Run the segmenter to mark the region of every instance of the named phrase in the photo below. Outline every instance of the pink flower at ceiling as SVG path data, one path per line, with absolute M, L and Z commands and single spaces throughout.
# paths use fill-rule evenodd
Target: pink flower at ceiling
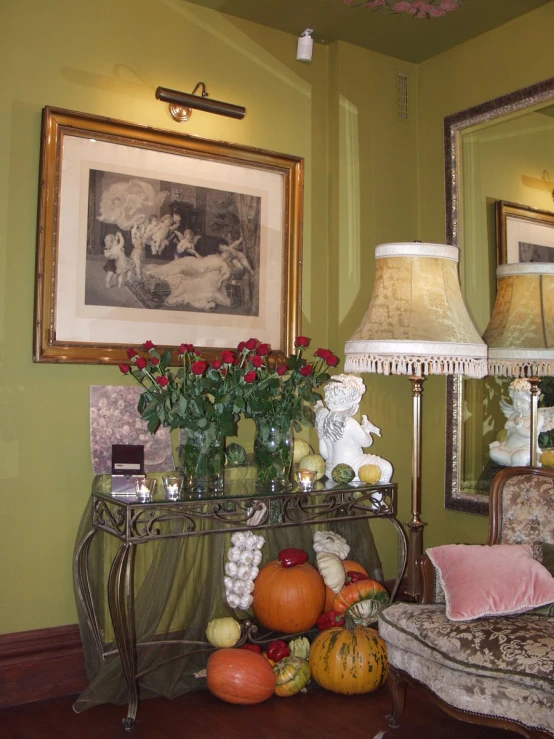
M 410 15 L 416 18 L 437 18 L 445 15 L 449 12 L 459 9 L 462 5 L 462 0 L 432 0 L 428 3 L 423 0 L 365 0 L 356 4 L 351 0 L 343 0 L 345 4 L 354 7 L 365 7 L 371 10 Z

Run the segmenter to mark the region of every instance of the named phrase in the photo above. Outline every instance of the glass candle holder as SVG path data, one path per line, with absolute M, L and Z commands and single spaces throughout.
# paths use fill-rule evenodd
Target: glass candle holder
M 162 479 L 164 490 L 164 495 L 166 500 L 174 501 L 180 498 L 184 480 L 183 476 L 164 476 Z
M 316 478 L 316 472 L 314 471 L 300 468 L 296 472 L 296 478 L 298 489 L 301 491 L 309 491 L 313 489 Z
M 137 479 L 135 482 L 135 489 L 137 498 L 141 502 L 148 502 L 152 500 L 156 485 L 157 480 L 153 478 L 145 478 L 143 479 Z

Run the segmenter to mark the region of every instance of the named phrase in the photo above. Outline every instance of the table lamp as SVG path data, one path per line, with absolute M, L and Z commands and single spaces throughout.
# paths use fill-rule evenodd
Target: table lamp
M 492 315 L 483 337 L 488 346 L 488 374 L 527 379 L 531 386 L 530 446 L 530 467 L 538 466 L 537 450 L 538 446 L 537 432 L 539 389 L 540 377 L 554 375 L 554 264 L 529 262 L 500 265 L 497 269 L 497 293 Z
M 458 248 L 451 246 L 415 242 L 379 245 L 376 249 L 376 274 L 372 297 L 361 323 L 345 346 L 345 372 L 408 375 L 412 385 L 412 471 L 411 520 L 408 525 L 407 597 L 415 601 L 419 595 L 419 577 L 416 563 L 423 551 L 423 529 L 426 524 L 421 519 L 421 407 L 422 385 L 427 374 L 462 374 L 477 378 L 483 377 L 487 370 L 487 348 L 469 317 L 461 292 L 458 274 Z

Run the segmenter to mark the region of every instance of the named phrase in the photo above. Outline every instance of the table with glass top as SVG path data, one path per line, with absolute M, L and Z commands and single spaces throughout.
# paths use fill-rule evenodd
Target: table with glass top
M 399 568 L 390 599 L 394 600 L 406 565 L 407 549 L 405 531 L 396 518 L 397 484 L 339 484 L 329 481 L 318 482 L 312 491 L 307 492 L 291 487 L 275 494 L 257 491 L 254 480 L 225 480 L 223 492 L 198 495 L 183 491 L 179 500 L 165 500 L 162 488 L 149 502 L 141 502 L 134 496 L 111 494 L 111 476 L 105 475 L 94 478 L 88 519 L 84 518 L 77 541 L 74 559 L 74 584 L 89 678 L 92 683 L 75 705 L 77 712 L 102 701 L 127 702 L 128 710 L 123 722 L 126 731 L 132 729 L 137 715 L 140 685 L 141 695 L 161 694 L 172 698 L 179 679 L 173 663 L 190 652 L 172 652 L 171 647 L 176 644 L 197 645 L 197 651 L 213 650 L 202 638 L 207 621 L 215 615 L 230 615 L 220 611 L 222 601 L 215 594 L 223 579 L 224 555 L 231 532 L 251 530 L 266 535 L 269 545 L 284 547 L 300 544 L 309 550 L 313 528 L 359 526 L 358 542 L 371 536 L 368 525 L 360 529 L 359 522 L 370 519 L 383 519 L 391 523 L 398 541 Z M 109 535 L 111 554 L 99 565 L 99 545 L 91 546 L 99 534 Z M 171 663 L 166 681 L 153 686 L 148 678 L 165 663 Z M 121 685 L 117 694 L 114 675 L 116 669 L 122 672 Z M 149 553 L 136 567 L 137 551 L 144 550 Z M 183 615 L 178 629 L 172 619 L 179 610 Z M 96 570 L 104 569 L 105 579 L 98 578 Z M 104 590 L 106 608 L 98 601 L 102 599 Z M 216 549 L 210 542 L 219 542 Z

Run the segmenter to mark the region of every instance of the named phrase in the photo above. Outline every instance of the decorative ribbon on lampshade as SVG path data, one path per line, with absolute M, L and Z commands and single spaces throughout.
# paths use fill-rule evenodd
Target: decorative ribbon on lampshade
M 376 275 L 372 298 L 361 323 L 345 346 L 345 371 L 390 374 L 462 374 L 472 377 L 483 377 L 487 371 L 487 347 L 479 335 L 468 313 L 461 293 L 457 267 L 458 261 L 458 249 L 451 246 L 413 242 L 380 245 L 376 249 Z
M 554 264 L 545 263 L 523 262 L 501 265 L 497 269 L 497 295 L 492 315 L 483 337 L 489 348 L 488 357 L 489 374 L 516 377 L 547 376 L 554 374 Z

